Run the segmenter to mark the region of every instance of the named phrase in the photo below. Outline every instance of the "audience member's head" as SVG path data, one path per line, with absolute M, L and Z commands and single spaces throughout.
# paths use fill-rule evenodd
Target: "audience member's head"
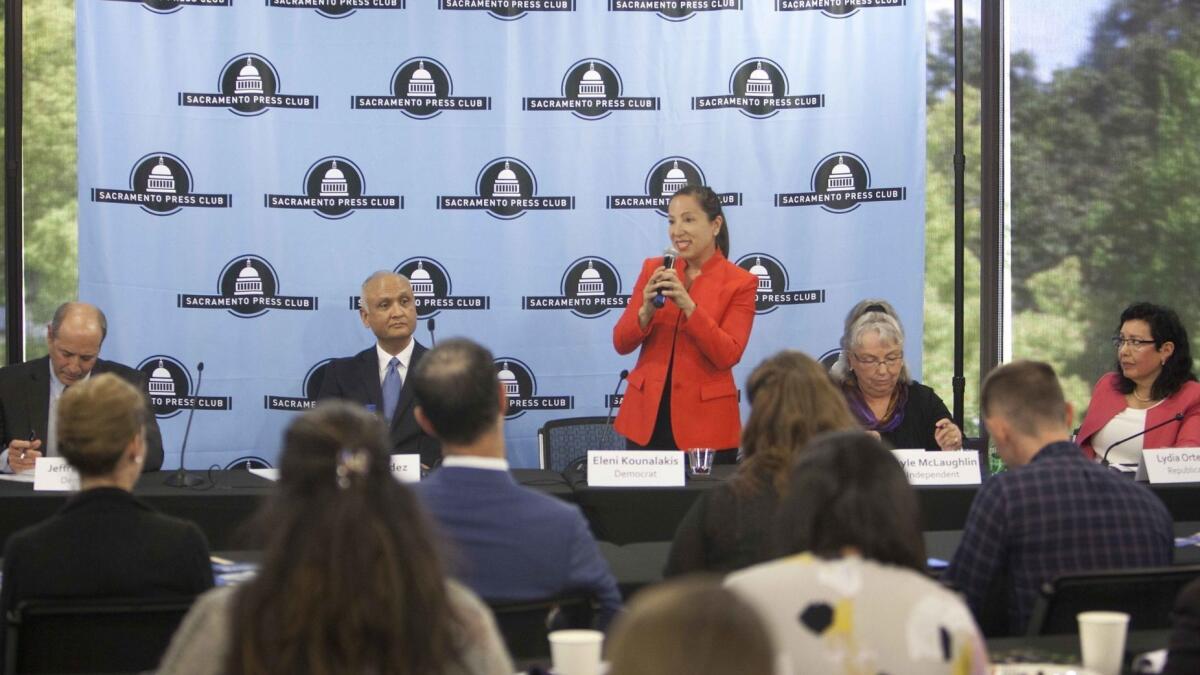
M 1070 404 L 1066 402 L 1061 386 L 1052 367 L 1045 363 L 1027 360 L 1018 360 L 998 367 L 989 374 L 982 385 L 981 412 L 986 426 L 997 447 L 998 454 L 1008 466 L 1020 466 L 1026 464 L 1043 447 L 1051 442 L 1069 439 L 1073 413 Z
M 453 637 L 454 621 L 430 528 L 413 494 L 392 477 L 386 452 L 385 428 L 378 417 L 345 402 L 328 402 L 296 418 L 285 432 L 278 494 L 259 512 L 257 524 L 266 541 L 260 573 L 238 591 L 231 628 L 233 638 L 227 673 L 367 672 L 418 675 L 441 671 L 460 652 Z
M 118 485 L 131 489 L 141 471 L 145 450 L 144 428 L 147 412 L 144 397 L 136 387 L 113 374 L 101 374 L 69 387 L 57 403 L 57 431 L 59 451 L 84 479 L 114 478 Z
M 63 384 L 69 386 L 85 379 L 94 367 L 107 331 L 107 320 L 102 311 L 93 305 L 80 302 L 67 302 L 57 308 L 47 328 L 47 347 L 52 369 L 57 379 Z
M 681 673 L 692 675 L 769 675 L 774 672 L 775 655 L 765 624 L 755 610 L 733 593 L 719 585 L 718 580 L 702 577 L 686 577 L 655 586 L 639 593 L 613 628 L 607 650 L 610 675 L 659 675 Z
M 877 562 L 905 567 L 923 573 L 927 567 L 917 499 L 900 464 L 879 440 L 864 432 L 844 431 L 825 434 L 813 440 L 802 453 L 792 472 L 790 487 L 777 512 L 777 545 L 780 556 L 808 552 L 829 560 L 853 553 Z
M 747 379 L 746 389 L 751 411 L 742 433 L 742 448 L 744 455 L 744 469 L 736 485 L 745 485 L 752 490 L 766 483 L 772 483 L 779 493 L 786 491 L 789 469 L 794 458 L 812 437 L 824 432 L 857 428 L 858 424 L 851 414 L 841 393 L 835 386 L 822 366 L 812 358 L 798 351 L 788 350 L 778 353 L 759 364 Z
M 425 354 L 415 368 L 411 376 L 411 384 L 417 406 L 416 417 L 425 429 L 444 443 L 446 453 L 452 453 L 455 446 L 470 445 L 497 428 L 505 403 L 500 391 L 493 356 L 487 349 L 472 341 L 461 338 L 445 340 Z

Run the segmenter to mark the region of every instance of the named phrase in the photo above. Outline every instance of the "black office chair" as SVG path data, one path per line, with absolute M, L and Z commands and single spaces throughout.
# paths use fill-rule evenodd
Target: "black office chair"
M 1100 610 L 1125 612 L 1130 615 L 1129 630 L 1157 630 L 1170 628 L 1170 616 L 1176 596 L 1185 585 L 1200 576 L 1200 566 L 1175 566 L 1169 567 L 1090 572 L 1061 576 L 1043 585 L 1032 613 L 1027 629 L 1028 636 L 1078 633 L 1077 616 L 1079 612 Z
M 588 450 L 601 450 L 622 449 L 626 448 L 626 439 L 615 432 L 605 417 L 574 417 L 548 421 L 538 430 L 540 468 L 559 472 L 563 472 L 585 457 Z
M 5 673 L 11 675 L 17 673 L 133 673 L 156 669 L 182 619 L 194 602 L 192 597 L 161 599 L 135 598 L 85 600 L 73 599 L 25 599 L 8 613 L 5 649 Z
M 590 595 L 574 595 L 537 601 L 501 602 L 492 601 L 488 603 L 496 619 L 499 630 L 513 659 L 519 662 L 528 660 L 549 658 L 550 650 L 547 636 L 551 631 L 573 628 L 590 628 L 594 626 L 595 612 Z

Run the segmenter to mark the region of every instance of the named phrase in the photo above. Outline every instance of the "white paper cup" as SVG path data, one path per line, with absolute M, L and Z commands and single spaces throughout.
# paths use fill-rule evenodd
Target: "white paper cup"
M 602 632 L 594 630 L 562 630 L 549 633 L 548 637 L 550 644 L 554 675 L 600 675 L 601 651 L 604 636 Z
M 1102 675 L 1120 675 L 1124 654 L 1129 615 L 1125 613 L 1105 611 L 1091 611 L 1077 614 L 1083 666 Z

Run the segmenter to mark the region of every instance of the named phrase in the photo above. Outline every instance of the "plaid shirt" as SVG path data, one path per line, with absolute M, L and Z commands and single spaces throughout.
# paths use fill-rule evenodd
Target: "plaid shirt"
M 1007 591 L 1009 626 L 1017 635 L 1024 631 L 1041 585 L 1061 575 L 1083 571 L 1171 565 L 1173 550 L 1173 525 L 1167 509 L 1150 490 L 1113 471 L 1085 459 L 1079 446 L 1065 441 L 1044 446 L 1027 465 L 994 476 L 982 486 L 971 505 L 961 542 L 944 578 L 964 593 L 973 612 L 979 617 L 990 586 L 1003 570 L 1012 582 Z

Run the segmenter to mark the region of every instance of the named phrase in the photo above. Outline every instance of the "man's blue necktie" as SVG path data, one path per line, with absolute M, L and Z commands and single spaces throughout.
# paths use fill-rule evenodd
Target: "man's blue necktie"
M 399 399 L 402 386 L 402 381 L 398 371 L 399 361 L 394 356 L 388 363 L 387 370 L 382 384 L 383 410 L 386 420 L 390 423 L 394 415 Z

